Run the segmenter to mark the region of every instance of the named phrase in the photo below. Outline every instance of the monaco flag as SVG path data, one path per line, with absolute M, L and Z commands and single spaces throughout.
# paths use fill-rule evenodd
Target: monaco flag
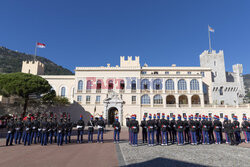
M 42 43 L 37 42 L 37 45 L 35 45 L 39 48 L 45 48 L 46 45 Z
M 210 32 L 214 32 L 214 29 L 212 28 L 208 25 L 208 29 Z

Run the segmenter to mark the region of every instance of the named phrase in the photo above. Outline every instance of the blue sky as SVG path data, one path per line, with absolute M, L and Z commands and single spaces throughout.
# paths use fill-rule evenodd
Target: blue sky
M 38 41 L 47 44 L 47 49 L 38 49 L 38 55 L 45 57 L 73 71 L 76 66 L 103 66 L 110 62 L 112 66 L 119 65 L 119 56 L 140 56 L 142 66 L 145 62 L 151 66 L 169 66 L 172 64 L 177 64 L 177 66 L 199 66 L 199 55 L 203 50 L 208 49 L 208 24 L 215 29 L 215 33 L 211 34 L 212 42 L 212 48 L 217 50 L 223 49 L 225 54 L 226 70 L 232 71 L 232 65 L 238 63 L 242 63 L 244 67 L 244 73 L 250 73 L 250 66 L 248 66 L 250 59 L 250 54 L 249 50 L 250 44 L 250 0 L 135 0 L 45 0 L 41 1 L 27 0 L 10 0 L 1 2 L 0 17 L 0 45 L 15 50 L 32 54 L 34 53 L 35 42 Z

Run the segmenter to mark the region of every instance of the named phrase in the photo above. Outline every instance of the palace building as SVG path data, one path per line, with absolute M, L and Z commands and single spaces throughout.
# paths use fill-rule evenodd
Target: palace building
M 96 116 L 102 115 L 111 124 L 114 120 L 114 116 L 117 115 L 123 124 L 131 114 L 136 114 L 138 119 L 142 119 L 143 115 L 162 113 L 167 115 L 180 114 L 184 115 L 195 114 L 216 114 L 223 118 L 223 114 L 233 115 L 236 114 L 240 119 L 243 114 L 248 115 L 250 109 L 249 105 L 243 105 L 243 98 L 245 94 L 242 73 L 243 69 L 242 64 L 233 65 L 233 72 L 226 72 L 225 69 L 223 50 L 217 53 L 213 50 L 212 52 L 204 51 L 200 56 L 200 66 L 194 67 L 179 67 L 174 64 L 171 66 L 157 67 L 159 66 L 149 66 L 145 63 L 142 67 L 138 55 L 133 59 L 130 55 L 126 58 L 123 56 L 120 57 L 120 66 L 111 66 L 111 65 L 96 67 L 75 67 L 75 75 L 42 75 L 44 66 L 41 62 L 23 62 L 22 72 L 30 73 L 41 76 L 47 80 L 59 96 L 67 97 L 71 103 L 78 103 L 88 112 Z

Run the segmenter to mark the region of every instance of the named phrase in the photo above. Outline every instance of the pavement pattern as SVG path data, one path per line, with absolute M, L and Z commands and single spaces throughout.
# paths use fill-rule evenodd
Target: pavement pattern
M 5 139 L 0 139 L 0 166 L 17 167 L 27 167 L 31 166 L 42 167 L 73 167 L 75 166 L 98 167 L 134 166 L 139 167 L 178 166 L 192 166 L 196 167 L 211 166 L 242 166 L 240 167 L 250 166 L 250 144 L 242 144 L 238 146 L 230 146 L 225 144 L 219 145 L 202 145 L 194 146 L 190 145 L 180 146 L 174 145 L 149 147 L 140 143 L 138 147 L 131 147 L 128 143 L 128 133 L 127 128 L 122 128 L 121 139 L 121 144 L 113 144 L 113 133 L 111 128 L 104 135 L 105 144 L 95 143 L 87 143 L 86 139 L 88 135 L 84 135 L 85 143 L 81 144 L 76 144 L 76 136 L 71 137 L 73 143 L 61 146 L 54 144 L 46 146 L 34 145 L 29 146 L 17 145 L 5 147 Z M 96 140 L 97 135 L 94 133 L 94 140 Z M 138 137 L 141 138 L 141 132 Z

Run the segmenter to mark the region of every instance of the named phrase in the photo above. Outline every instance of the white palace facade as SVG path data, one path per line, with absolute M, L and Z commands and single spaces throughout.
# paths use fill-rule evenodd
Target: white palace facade
M 175 65 L 163 67 L 151 67 L 146 64 L 141 67 L 138 55 L 134 59 L 130 56 L 126 58 L 123 56 L 120 57 L 120 65 L 112 66 L 110 65 L 98 67 L 76 67 L 75 71 L 75 75 L 43 75 L 43 64 L 36 62 L 23 62 L 22 72 L 37 74 L 46 79 L 51 85 L 58 95 L 66 97 L 73 103 L 78 103 L 88 112 L 96 116 L 103 115 L 111 124 L 115 115 L 119 116 L 120 121 L 124 123 L 131 114 L 136 114 L 138 119 L 141 120 L 144 114 L 150 114 L 164 113 L 167 115 L 179 114 L 186 115 L 199 113 L 200 114 L 216 114 L 223 118 L 223 114 L 232 115 L 237 114 L 241 119 L 243 114 L 249 116 L 250 106 L 243 103 L 243 98 L 245 94 L 242 75 L 243 66 L 240 64 L 233 65 L 233 72 L 230 73 L 225 71 L 224 59 L 224 55 L 223 51 L 215 52 L 204 51 L 200 56 L 200 66 L 194 67 L 179 67 Z

